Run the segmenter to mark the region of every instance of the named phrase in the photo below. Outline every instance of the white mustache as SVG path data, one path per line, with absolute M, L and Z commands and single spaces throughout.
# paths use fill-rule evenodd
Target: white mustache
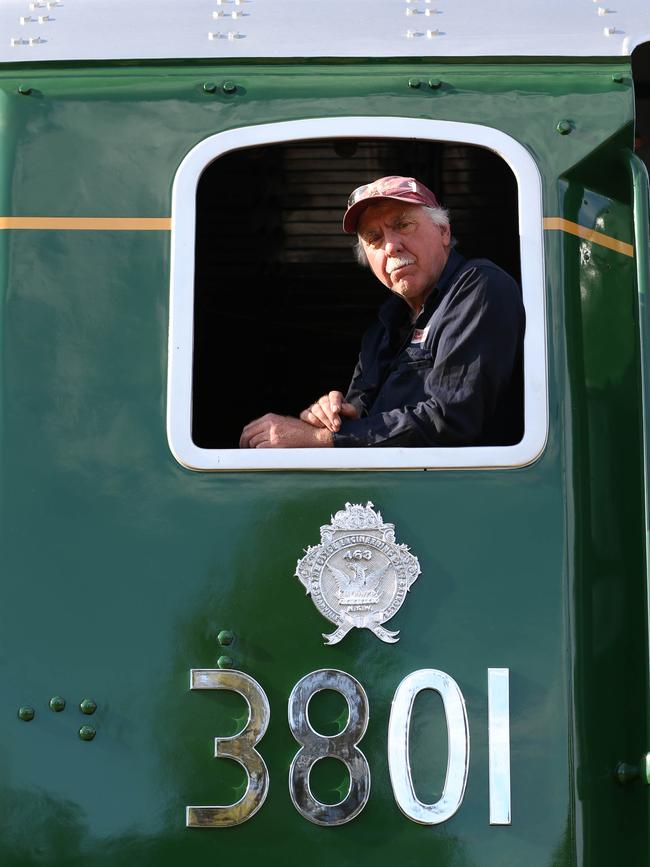
M 389 275 L 398 268 L 415 263 L 415 260 L 408 258 L 403 258 L 392 258 L 388 260 L 386 267 L 386 271 L 388 275 Z

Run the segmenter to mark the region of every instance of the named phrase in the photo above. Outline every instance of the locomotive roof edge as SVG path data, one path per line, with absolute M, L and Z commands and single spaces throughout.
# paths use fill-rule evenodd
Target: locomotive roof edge
M 543 4 L 529 0 L 519 2 L 516 16 L 512 15 L 505 0 L 487 4 L 469 0 L 395 0 L 330 0 L 322 4 L 307 4 L 291 0 L 219 0 L 209 9 L 199 0 L 186 0 L 181 6 L 171 0 L 140 0 L 136 5 L 125 0 L 4 0 L 0 9 L 0 63 L 56 61 L 78 61 L 272 58 L 460 58 L 479 57 L 544 58 L 627 57 L 641 43 L 650 40 L 650 4 L 645 0 L 620 0 L 613 10 L 596 0 L 567 4 L 561 0 L 548 0 Z

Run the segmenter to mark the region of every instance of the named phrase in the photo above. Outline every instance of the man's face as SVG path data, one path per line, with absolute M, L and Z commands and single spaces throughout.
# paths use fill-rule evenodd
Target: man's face
M 450 231 L 448 226 L 436 226 L 421 206 L 404 204 L 396 201 L 384 201 L 368 206 L 359 220 L 358 233 L 372 271 L 379 280 L 392 291 L 402 296 L 415 312 L 419 311 L 431 290 L 435 285 L 446 264 L 450 250 Z

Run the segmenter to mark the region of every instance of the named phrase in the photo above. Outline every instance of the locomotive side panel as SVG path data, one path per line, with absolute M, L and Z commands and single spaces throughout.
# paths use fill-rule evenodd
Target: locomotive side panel
M 4 252 L 2 405 L 3 743 L 9 747 L 0 791 L 10 819 L 1 843 L 6 864 L 162 865 L 209 858 L 254 860 L 262 846 L 270 860 L 358 863 L 533 865 L 609 864 L 613 856 L 646 857 L 645 840 L 609 836 L 581 782 L 583 756 L 596 748 L 583 716 L 596 699 L 589 635 L 611 597 L 616 603 L 608 646 L 626 650 L 625 624 L 637 621 L 642 588 L 621 591 L 621 581 L 641 561 L 640 541 L 619 511 L 639 465 L 638 410 L 628 408 L 637 385 L 632 271 L 608 257 L 609 276 L 580 277 L 588 293 L 578 301 L 572 270 L 578 242 L 550 229 L 546 236 L 549 431 L 544 454 L 530 466 L 430 472 L 200 473 L 181 468 L 169 450 L 165 431 L 171 186 L 179 163 L 200 140 L 227 129 L 313 117 L 373 114 L 478 123 L 506 132 L 533 154 L 543 179 L 544 215 L 588 223 L 587 213 L 566 204 L 577 182 L 569 173 L 604 139 L 627 134 L 631 98 L 606 68 L 525 67 L 508 76 L 497 66 L 434 69 L 389 64 L 354 67 L 257 68 L 64 70 L 3 72 L 4 123 L 13 130 L 3 149 Z M 370 501 L 419 559 L 422 572 L 387 628 L 400 630 L 399 644 L 385 644 L 369 631 L 353 629 L 340 643 L 326 648 L 320 633 L 332 631 L 293 574 L 298 560 L 344 504 Z M 298 746 L 287 725 L 287 701 L 300 678 L 323 667 L 341 670 L 359 680 L 368 696 L 369 724 L 360 745 L 370 765 L 371 795 L 365 810 L 342 828 L 319 827 L 303 818 L 291 802 L 287 775 Z M 437 827 L 418 824 L 398 809 L 389 777 L 387 734 L 393 696 L 405 676 L 423 669 L 438 669 L 455 679 L 465 699 L 470 743 L 468 786 L 456 815 Z M 186 806 L 235 803 L 247 787 L 243 771 L 214 756 L 214 737 L 232 735 L 247 722 L 242 702 L 229 693 L 188 690 L 189 670 L 214 668 L 222 655 L 257 681 L 270 700 L 270 724 L 257 748 L 268 766 L 269 795 L 255 816 L 237 829 L 186 828 Z M 598 531 L 584 520 L 585 462 L 613 452 L 598 420 L 598 402 L 625 403 L 625 481 L 598 517 L 621 541 L 598 571 L 598 611 L 584 613 Z M 512 824 L 489 824 L 488 668 L 509 668 Z M 431 803 L 441 794 L 446 758 L 441 712 L 423 698 L 415 707 L 410 758 L 420 799 Z M 627 314 L 612 320 L 615 376 L 581 386 L 581 368 L 598 335 L 600 313 L 614 282 Z M 612 753 L 587 766 L 603 781 L 598 810 L 618 810 L 634 796 L 610 780 L 614 744 L 637 745 L 626 718 L 635 702 L 623 695 L 620 715 L 608 719 Z M 320 779 L 321 798 L 335 800 L 346 794 L 345 774 L 336 766 Z M 592 199 L 606 194 L 616 215 L 630 205 L 592 181 Z M 407 85 L 416 73 L 446 81 L 440 91 Z M 331 734 L 343 725 L 339 704 L 321 710 Z M 236 94 L 205 91 L 203 82 L 235 80 Z M 575 133 L 559 136 L 554 118 L 578 117 Z M 82 714 L 77 705 L 85 696 L 97 702 L 95 714 Z M 56 694 L 68 702 L 60 713 L 47 706 Z M 219 645 L 220 630 L 235 632 L 233 645 Z M 97 730 L 91 742 L 78 737 L 82 724 Z M 589 453 L 583 453 L 585 414 L 589 419 Z M 26 705 L 37 712 L 29 722 L 16 715 Z M 641 670 L 629 673 L 631 685 L 642 682 Z

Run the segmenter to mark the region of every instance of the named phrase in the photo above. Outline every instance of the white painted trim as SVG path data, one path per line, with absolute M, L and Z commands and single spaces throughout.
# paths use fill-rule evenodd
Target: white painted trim
M 193 148 L 180 164 L 173 184 L 167 430 L 170 449 L 182 466 L 202 470 L 489 468 L 523 466 L 533 461 L 541 454 L 547 438 L 548 416 L 541 177 L 533 158 L 521 144 L 499 130 L 475 124 L 396 117 L 338 117 L 299 120 L 243 127 L 212 135 Z M 196 184 L 208 163 L 228 152 L 245 147 L 299 140 L 329 139 L 349 136 L 462 142 L 482 146 L 494 151 L 507 162 L 517 179 L 523 299 L 527 317 L 524 351 L 525 436 L 519 444 L 505 447 L 273 449 L 251 450 L 198 448 L 191 440 L 191 424 Z
M 451 58 L 474 57 L 623 57 L 650 27 L 650 5 L 647 0 L 618 0 L 610 5 L 583 0 L 516 0 L 482 0 L 294 0 L 164 0 L 0 0 L 0 64 L 16 62 L 73 61 L 204 59 L 355 57 Z

